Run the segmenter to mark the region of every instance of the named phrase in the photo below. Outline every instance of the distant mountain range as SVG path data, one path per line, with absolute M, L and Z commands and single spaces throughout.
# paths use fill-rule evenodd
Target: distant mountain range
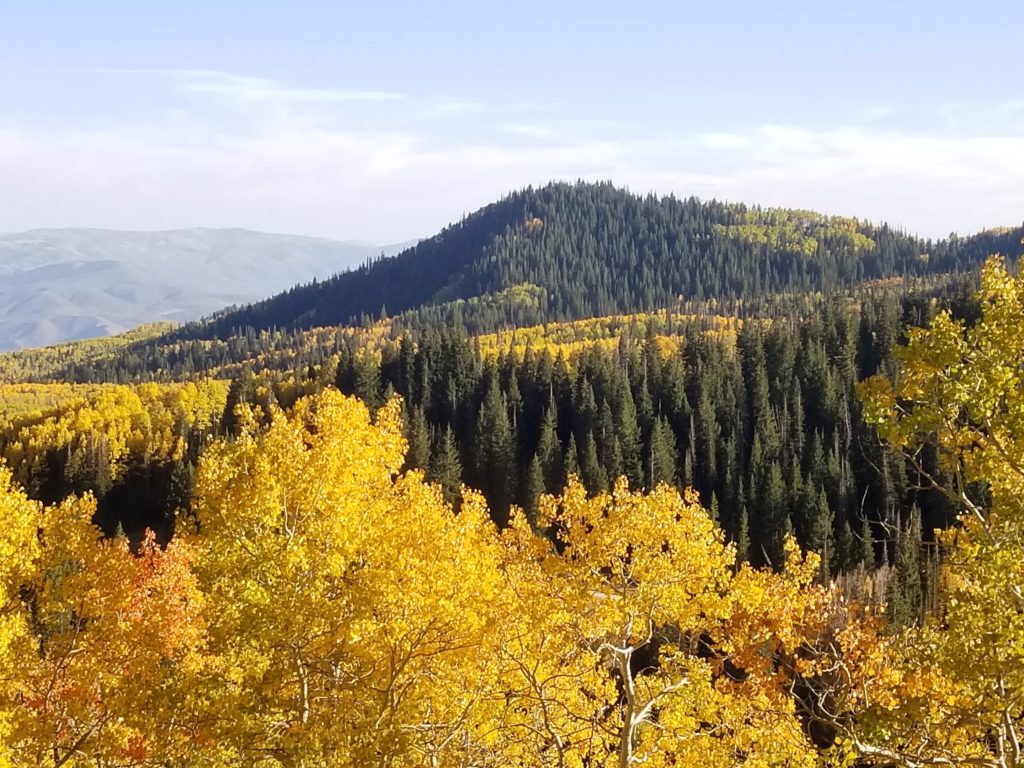
M 410 243 L 387 246 L 245 230 L 200 228 L 150 232 L 73 229 L 40 229 L 0 236 L 0 351 L 118 333 L 143 323 L 165 320 L 187 322 L 234 304 L 243 305 L 279 292 L 292 285 L 325 278 L 354 267 L 371 257 L 403 251 Z

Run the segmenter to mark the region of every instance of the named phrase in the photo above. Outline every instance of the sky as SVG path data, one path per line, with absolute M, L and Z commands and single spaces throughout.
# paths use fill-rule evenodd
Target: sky
M 387 244 L 426 236 L 512 190 L 556 180 L 608 180 L 637 192 L 812 209 L 889 223 L 929 238 L 1024 222 L 1024 2 L 956 2 L 600 2 L 306 2 L 216 1 L 0 0 L 0 232 L 72 226 L 151 230 L 198 226 L 248 228 Z

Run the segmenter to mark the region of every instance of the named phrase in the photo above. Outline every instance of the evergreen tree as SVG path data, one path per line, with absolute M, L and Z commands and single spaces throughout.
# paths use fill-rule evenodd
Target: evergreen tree
M 365 352 L 356 357 L 354 368 L 353 394 L 360 398 L 372 411 L 379 407 L 382 401 L 381 396 L 381 384 L 380 365 L 371 353 Z
M 836 573 L 851 571 L 857 562 L 857 556 L 852 529 L 848 520 L 844 519 L 838 534 L 835 553 L 832 564 L 832 571 Z
M 920 623 L 923 613 L 923 597 L 921 551 L 921 526 L 920 511 L 916 506 L 912 508 L 909 524 L 904 528 L 898 528 L 893 578 L 892 578 L 888 603 L 890 620 L 898 626 L 912 626 Z
M 637 412 L 632 393 L 627 381 L 624 378 L 619 388 L 614 416 L 619 443 L 621 447 L 623 471 L 630 483 L 630 487 L 635 489 L 643 486 L 642 453 L 641 433 L 637 418 Z
M 427 475 L 429 480 L 440 485 L 448 502 L 456 505 L 461 498 L 462 468 L 458 447 L 453 432 L 449 424 L 434 442 L 434 447 Z
M 590 493 L 597 493 L 608 489 L 608 478 L 599 460 L 597 448 L 593 433 L 588 431 L 584 443 L 584 449 L 580 458 L 580 475 L 583 483 Z
M 740 510 L 739 516 L 738 531 L 736 542 L 736 554 L 738 563 L 744 563 L 749 562 L 750 556 L 750 546 L 749 523 L 747 509 L 744 504 Z
M 491 374 L 488 388 L 478 414 L 474 441 L 476 465 L 475 470 L 476 485 L 487 492 L 497 522 L 502 526 L 507 520 L 509 508 L 515 492 L 515 457 L 516 453 L 508 417 L 496 376 Z
M 859 539 L 860 551 L 858 559 L 867 569 L 874 569 L 876 565 L 876 559 L 872 529 L 871 525 L 866 516 L 862 518 L 861 532 Z
M 553 399 L 544 412 L 543 420 L 541 424 L 539 438 L 535 455 L 539 462 L 544 482 L 545 492 L 556 493 L 561 489 L 564 476 L 561 459 L 561 446 L 558 439 L 555 409 Z
M 521 486 L 520 503 L 530 524 L 535 530 L 538 526 L 538 501 L 541 494 L 545 493 L 543 474 L 539 457 L 535 454 L 531 460 Z
M 405 435 L 408 445 L 405 465 L 405 469 L 425 469 L 429 466 L 430 458 L 430 429 L 422 406 L 414 406 L 407 414 L 405 422 Z
M 833 515 L 828 505 L 827 495 L 822 489 L 818 494 L 815 505 L 812 510 L 807 538 L 807 546 L 821 555 L 821 579 L 823 583 L 828 582 L 830 570 L 829 566 L 835 554 L 835 547 L 833 533 Z
M 776 568 L 781 568 L 784 564 L 784 541 L 790 525 L 785 485 L 778 461 L 773 460 L 766 470 L 762 472 L 757 501 L 758 516 L 757 537 L 762 544 L 763 554 L 767 561 Z
M 569 442 L 566 451 L 564 462 L 564 469 L 563 486 L 572 475 L 579 476 L 580 470 L 577 446 L 576 445 L 575 435 L 570 433 Z
M 652 489 L 661 483 L 675 484 L 677 475 L 678 455 L 674 436 L 665 416 L 660 416 L 655 420 L 651 433 L 648 449 L 648 482 L 647 487 Z
M 164 517 L 168 522 L 169 529 L 173 531 L 173 521 L 177 515 L 190 512 L 195 475 L 195 466 L 185 457 L 179 461 L 175 462 L 169 478 L 166 499 L 164 507 Z

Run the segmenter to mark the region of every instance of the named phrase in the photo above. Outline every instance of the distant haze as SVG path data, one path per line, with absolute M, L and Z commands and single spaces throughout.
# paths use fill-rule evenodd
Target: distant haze
M 135 232 L 89 229 L 43 229 L 0 236 L 0 351 L 118 333 L 143 323 L 164 320 L 189 321 L 228 306 L 258 300 L 301 282 L 327 277 L 383 252 L 390 254 L 403 249 L 407 244 L 388 246 L 232 229 L 197 228 L 156 232 Z
M 1024 96 L 1019 81 L 1024 2 L 754 2 L 546 2 L 486 3 L 452 0 L 437 3 L 221 2 L 48 1 L 4 3 L 0 81 L 0 232 L 59 225 L 148 230 L 205 225 L 393 242 L 432 233 L 509 191 L 554 180 L 608 180 L 632 190 L 819 211 L 888 223 L 926 237 L 966 234 L 1024 218 Z

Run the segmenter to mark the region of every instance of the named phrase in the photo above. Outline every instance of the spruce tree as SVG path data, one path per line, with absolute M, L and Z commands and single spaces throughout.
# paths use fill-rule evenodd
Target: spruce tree
M 460 499 L 462 479 L 462 467 L 458 448 L 453 431 L 449 424 L 436 440 L 427 475 L 428 479 L 439 484 L 444 492 L 445 499 L 451 504 L 456 505 Z
M 430 431 L 424 410 L 421 406 L 414 406 L 407 415 L 405 422 L 405 435 L 408 445 L 405 464 L 405 469 L 425 469 L 429 466 L 430 458 Z
M 535 530 L 538 526 L 538 504 L 539 498 L 545 491 L 543 474 L 539 457 L 535 454 L 530 462 L 520 487 L 520 503 L 530 524 Z
M 582 481 L 590 493 L 597 493 L 608 489 L 608 479 L 599 459 L 596 443 L 593 433 L 588 430 L 584 442 L 584 449 L 580 457 L 580 473 Z
M 381 378 L 380 365 L 371 353 L 364 351 L 356 357 L 354 368 L 354 394 L 366 404 L 371 411 L 375 411 L 381 404 Z
M 644 477 L 642 467 L 642 444 L 640 428 L 638 422 L 637 412 L 632 393 L 627 381 L 623 379 L 619 389 L 614 416 L 620 447 L 621 445 L 623 470 L 632 488 L 642 488 Z
M 848 520 L 844 519 L 839 529 L 832 565 L 833 573 L 847 572 L 853 569 L 857 561 L 857 556 L 852 529 Z
M 515 448 L 505 405 L 498 384 L 497 376 L 490 375 L 490 382 L 478 414 L 474 441 L 476 465 L 475 475 L 478 486 L 487 493 L 495 520 L 500 525 L 504 525 L 507 520 L 510 503 L 514 497 L 516 477 L 515 464 Z
M 866 516 L 862 518 L 861 532 L 859 539 L 860 551 L 857 559 L 862 563 L 866 569 L 871 570 L 875 568 L 876 564 L 876 560 L 873 537 L 872 528 Z
M 833 515 L 828 504 L 827 496 L 822 488 L 818 494 L 816 501 L 811 513 L 809 529 L 807 533 L 807 546 L 819 554 L 821 558 L 821 570 L 820 575 L 823 583 L 828 582 L 830 570 L 830 564 L 835 554 L 835 545 L 833 539 Z
M 563 464 L 564 468 L 563 486 L 567 482 L 572 475 L 579 476 L 580 472 L 578 452 L 574 434 L 570 434 L 569 440 Z
M 176 516 L 190 511 L 194 484 L 195 468 L 187 457 L 175 462 L 169 478 L 166 498 L 163 511 L 163 516 L 168 526 L 168 533 L 173 532 L 173 522 Z
M 558 439 L 556 425 L 555 403 L 552 399 L 544 413 L 535 456 L 539 461 L 546 492 L 556 493 L 561 489 L 564 478 L 561 458 L 561 446 Z
M 897 536 L 894 571 L 890 589 L 889 602 L 889 619 L 898 626 L 914 626 L 920 623 L 922 617 L 923 595 L 921 572 L 921 527 L 920 510 L 915 505 L 911 511 L 910 523 L 904 528 L 898 528 Z
M 648 482 L 647 487 L 651 489 L 662 483 L 675 484 L 677 476 L 678 456 L 674 435 L 665 416 L 659 416 L 655 420 L 651 433 L 648 449 Z
M 738 563 L 744 563 L 749 562 L 750 554 L 750 546 L 749 523 L 748 515 L 746 505 L 742 505 L 740 509 L 737 538 L 736 539 L 736 555 Z

